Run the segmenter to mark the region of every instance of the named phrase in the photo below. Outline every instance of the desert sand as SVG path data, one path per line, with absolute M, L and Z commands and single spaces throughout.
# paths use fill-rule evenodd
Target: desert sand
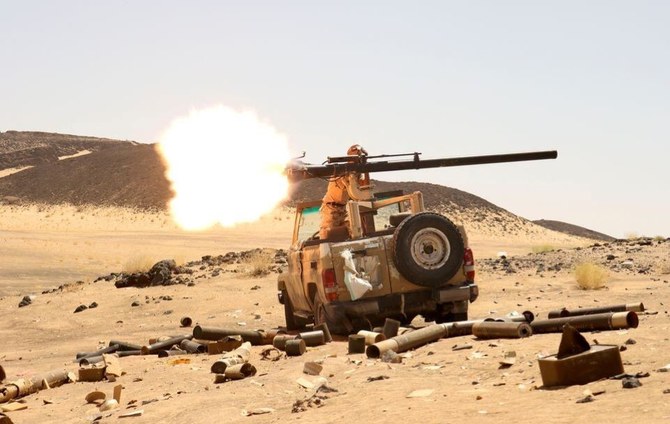
M 151 356 L 127 357 L 120 360 L 125 374 L 115 382 L 73 383 L 24 397 L 27 409 L 8 413 L 14 423 L 62 423 L 115 422 L 121 413 L 141 408 L 142 416 L 122 419 L 135 423 L 286 422 L 390 422 L 453 423 L 522 422 L 547 423 L 629 421 L 658 423 L 670 421 L 670 373 L 658 371 L 670 362 L 669 320 L 665 303 L 670 292 L 670 241 L 658 240 L 643 249 L 632 243 L 606 247 L 546 230 L 509 237 L 494 227 L 467 227 L 472 248 L 482 263 L 477 275 L 481 297 L 471 305 L 470 316 L 476 318 L 529 310 L 542 319 L 551 309 L 642 302 L 648 307 L 636 329 L 583 334 L 590 343 L 611 344 L 627 347 L 621 353 L 626 373 L 650 373 L 636 389 L 624 389 L 620 380 L 603 380 L 584 385 L 544 390 L 536 358 L 557 352 L 560 334 L 537 335 L 521 340 L 478 340 L 470 336 L 441 340 L 405 354 L 402 364 L 391 364 L 348 353 L 344 339 L 308 350 L 304 356 L 271 361 L 261 360 L 262 346 L 254 347 L 251 360 L 259 373 L 244 380 L 215 384 L 209 368 L 217 356 L 189 355 L 185 364 L 171 364 L 170 360 Z M 160 259 L 175 258 L 179 264 L 212 255 L 261 247 L 287 249 L 293 224 L 289 209 L 280 210 L 257 223 L 199 233 L 186 233 L 176 228 L 164 213 L 141 213 L 130 209 L 0 205 L 0 303 L 2 310 L 0 362 L 11 380 L 61 368 L 76 371 L 75 353 L 94 350 L 114 338 L 145 345 L 150 337 L 190 333 L 192 328 L 180 328 L 179 319 L 186 315 L 202 325 L 256 329 L 283 326 L 283 308 L 276 300 L 276 273 L 253 278 L 250 264 L 221 265 L 221 272 L 196 268 L 195 285 L 116 289 L 112 281 L 93 281 L 107 273 L 147 268 Z M 514 273 L 492 265 L 498 252 L 506 252 L 511 262 L 530 257 L 541 263 L 546 256 L 532 253 L 539 246 L 552 249 L 546 260 L 570 262 L 570 258 L 587 253 L 599 262 L 613 250 L 620 261 L 653 263 L 644 274 L 629 270 L 611 271 L 604 290 L 579 290 L 570 266 L 546 273 L 520 267 Z M 320 392 L 295 413 L 294 406 L 315 393 L 297 384 L 298 379 L 316 380 L 301 372 L 306 361 L 321 361 L 330 393 Z M 94 389 L 110 393 L 115 385 L 123 384 L 120 409 L 102 413 L 83 398 Z M 508 351 L 516 351 L 517 361 L 511 368 L 501 369 L 499 362 Z M 32 304 L 18 308 L 22 296 L 35 294 Z M 100 306 L 74 314 L 76 307 L 94 302 Z M 414 390 L 428 390 L 426 397 L 407 398 Z M 42 291 L 70 283 L 62 289 L 42 295 Z M 455 345 L 471 345 L 470 349 L 452 350 Z M 592 402 L 576 403 L 591 394 Z M 268 413 L 248 416 L 251 411 Z

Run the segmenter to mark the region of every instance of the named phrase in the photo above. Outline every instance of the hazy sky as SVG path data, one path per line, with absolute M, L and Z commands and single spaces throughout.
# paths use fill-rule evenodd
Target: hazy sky
M 519 164 L 489 165 L 375 175 L 379 179 L 429 181 L 465 190 L 530 219 L 558 219 L 621 237 L 631 233 L 670 236 L 670 170 L 670 2 L 658 1 L 237 1 L 0 1 L 0 130 L 38 130 L 154 142 L 173 119 L 197 108 L 221 104 L 251 109 L 288 136 L 295 155 L 306 149 L 309 161 L 319 163 L 327 155 L 343 154 L 352 142 L 362 143 L 371 154 L 422 151 L 424 158 L 553 149 L 560 151 L 558 160 Z

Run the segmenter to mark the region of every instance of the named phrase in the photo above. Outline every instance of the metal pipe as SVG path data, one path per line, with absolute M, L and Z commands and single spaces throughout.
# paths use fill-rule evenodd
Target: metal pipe
M 114 340 L 109 341 L 109 346 L 115 345 L 119 346 L 118 350 L 121 351 L 130 351 L 141 350 L 141 346 L 139 345 L 134 344 L 126 342 Z
M 180 336 L 174 337 L 167 340 L 144 346 L 142 346 L 140 350 L 142 355 L 146 355 L 152 353 L 159 352 L 157 351 L 168 349 L 177 344 L 181 343 L 182 340 L 189 340 L 193 338 L 193 335 L 184 335 Z
M 365 336 L 357 334 L 352 334 L 354 335 L 349 335 L 348 340 L 348 354 L 356 354 L 365 353 L 366 349 Z
M 137 356 L 142 354 L 140 349 L 136 350 L 128 350 L 118 351 L 117 354 L 120 357 L 133 356 Z
M 380 358 L 386 351 L 390 350 L 398 353 L 436 341 L 448 334 L 448 326 L 451 324 L 433 324 L 414 331 L 403 334 L 371 345 L 366 348 L 366 353 L 369 358 Z
M 51 388 L 56 387 L 71 381 L 68 371 L 64 370 L 58 370 L 34 376 L 30 378 L 26 378 L 13 381 L 6 384 L 0 388 L 0 403 L 8 402 L 10 400 L 28 395 L 39 391 L 45 388 Z
M 319 330 L 323 331 L 325 340 L 325 343 L 329 343 L 333 341 L 332 336 L 328 326 L 325 322 L 314 327 L 315 330 Z
M 390 318 L 386 318 L 382 329 L 382 333 L 386 339 L 394 337 L 398 335 L 398 331 L 402 322 Z
M 97 355 L 99 356 L 90 356 L 82 358 L 78 361 L 80 366 L 86 366 L 95 364 L 103 361 L 104 359 L 102 355 Z
M 532 336 L 532 330 L 529 324 L 525 322 L 480 322 L 474 324 L 472 327 L 472 334 L 478 338 L 482 339 L 499 338 L 522 338 Z
M 300 332 L 297 338 L 304 340 L 306 346 L 312 347 L 321 345 L 325 344 L 325 337 L 324 332 L 320 330 L 315 330 L 317 331 Z
M 181 349 L 187 352 L 192 353 L 205 353 L 207 350 L 207 346 L 204 345 L 190 340 L 182 340 L 179 345 Z
M 629 311 L 638 312 L 643 312 L 645 309 L 643 303 L 633 303 L 616 305 L 599 307 L 587 308 L 571 309 L 563 308 L 559 310 L 553 310 L 548 313 L 548 318 L 551 319 L 564 317 L 589 315 L 612 312 L 625 312 Z
M 179 356 L 188 354 L 188 352 L 181 350 L 170 349 L 168 350 L 160 350 L 156 352 L 155 352 L 159 358 L 164 358 L 174 356 Z
M 305 353 L 306 347 L 305 340 L 297 338 L 293 340 L 288 340 L 285 345 L 285 350 L 288 356 L 300 356 Z
M 631 310 L 627 312 L 622 312 L 606 313 L 568 317 L 535 321 L 531 322 L 531 326 L 534 334 L 549 333 L 562 333 L 564 324 L 568 323 L 579 331 L 601 331 L 632 328 L 637 328 L 639 322 L 637 314 Z
M 365 344 L 368 345 L 372 345 L 372 344 L 380 342 L 386 339 L 386 337 L 381 333 L 365 330 L 360 330 L 357 334 L 365 337 Z
M 226 368 L 224 374 L 227 379 L 236 380 L 243 379 L 247 377 L 252 376 L 256 374 L 256 368 L 250 363 L 246 362 L 246 363 L 239 364 Z
M 203 327 L 198 325 L 193 328 L 193 337 L 197 339 L 204 340 L 217 341 L 222 339 L 225 337 L 239 335 L 245 342 L 249 342 L 253 345 L 263 345 L 267 341 L 262 331 L 235 329 L 228 329 L 208 327 Z M 271 344 L 271 338 L 269 342 Z
M 283 351 L 285 350 L 285 346 L 287 341 L 296 339 L 297 335 L 280 334 L 276 336 L 275 336 L 272 343 L 274 347 L 278 349 Z
M 250 356 L 251 342 L 244 342 L 241 346 L 234 350 L 223 355 L 221 359 L 213 363 L 211 370 L 212 373 L 221 374 L 225 373 L 226 368 L 243 363 L 248 362 Z
M 77 353 L 76 357 L 77 361 L 85 358 L 99 356 L 103 354 L 109 353 L 113 353 L 119 350 L 119 345 L 117 344 L 113 344 L 115 345 L 109 345 L 108 347 L 100 349 L 94 352 L 90 352 L 86 353 L 86 352 Z

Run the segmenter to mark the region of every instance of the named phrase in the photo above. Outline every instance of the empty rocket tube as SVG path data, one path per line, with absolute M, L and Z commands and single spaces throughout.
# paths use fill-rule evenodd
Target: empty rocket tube
M 251 364 L 249 362 L 235 365 L 226 368 L 224 374 L 227 379 L 236 380 L 243 379 L 247 377 L 252 376 L 256 374 L 256 368 Z
M 356 354 L 365 353 L 366 349 L 365 336 L 355 334 L 349 335 L 348 340 L 348 354 Z
M 118 351 L 128 351 L 141 350 L 141 346 L 139 345 L 134 344 L 126 342 L 114 340 L 109 341 L 109 346 L 115 345 L 119 345 Z
M 95 356 L 91 356 L 82 358 L 78 361 L 80 366 L 86 366 L 95 364 L 103 361 L 104 359 L 102 355 L 99 355 Z
M 380 342 L 386 339 L 386 337 L 381 333 L 365 330 L 360 330 L 357 334 L 365 337 L 365 344 L 368 345 L 372 345 L 372 344 Z
M 631 310 L 627 312 L 601 313 L 602 314 L 584 315 L 535 321 L 530 324 L 534 334 L 549 333 L 562 333 L 564 324 L 568 323 L 579 331 L 602 331 L 632 328 L 637 328 L 639 322 L 637 314 Z
M 179 345 L 181 349 L 187 352 L 192 353 L 205 353 L 207 350 L 207 346 L 204 345 L 200 343 L 194 342 L 190 340 L 182 340 Z
M 78 361 L 79 360 L 89 357 L 99 356 L 103 354 L 116 352 L 119 348 L 119 344 L 115 344 L 109 346 L 105 348 L 103 348 L 93 352 L 85 352 L 77 353 L 76 357 Z
M 180 325 L 183 327 L 190 327 L 192 324 L 192 320 L 190 317 L 186 316 L 185 316 L 180 319 Z
M 214 363 L 211 368 L 212 373 L 220 374 L 224 374 L 226 369 L 232 366 L 248 362 L 250 355 L 251 342 L 244 342 L 241 346 L 234 350 L 225 354 L 222 358 Z
M 296 339 L 297 337 L 296 335 L 280 334 L 279 334 L 273 338 L 273 346 L 278 349 L 283 351 L 285 350 L 285 346 L 287 341 Z
M 130 350 L 118 351 L 117 354 L 120 357 L 133 356 L 137 356 L 142 354 L 140 349 L 136 350 Z
M 0 403 L 8 402 L 10 400 L 28 395 L 37 392 L 42 389 L 56 387 L 71 381 L 67 371 L 65 370 L 58 370 L 39 375 L 29 378 L 20 379 L 7 383 L 0 388 Z
M 319 330 L 304 332 L 299 333 L 298 338 L 304 340 L 306 346 L 312 347 L 321 345 L 325 344 L 325 336 L 323 331 Z
M 286 334 L 286 331 L 285 331 L 281 329 L 272 329 L 268 330 L 258 330 L 261 335 L 262 341 L 261 345 L 272 345 L 275 337 L 278 335 L 282 334 Z
M 305 353 L 306 347 L 305 340 L 297 338 L 293 340 L 288 340 L 285 345 L 285 350 L 288 356 L 300 356 Z
M 204 340 L 217 341 L 223 339 L 223 337 L 240 335 L 245 342 L 249 342 L 253 345 L 261 345 L 266 344 L 267 339 L 262 331 L 251 330 L 231 329 L 214 328 L 210 327 L 195 326 L 193 329 L 193 337 L 200 340 Z M 271 338 L 267 344 L 272 342 Z
M 170 350 L 160 350 L 156 352 L 155 352 L 159 358 L 164 358 L 174 356 L 186 355 L 186 354 L 190 353 L 184 350 L 182 350 L 168 349 Z
M 547 318 L 551 319 L 574 316 L 589 315 L 612 312 L 626 312 L 630 311 L 637 312 L 643 312 L 645 308 L 642 302 L 638 303 L 633 303 L 616 305 L 599 307 L 587 308 L 571 309 L 563 308 L 559 310 L 550 311 Z
M 388 318 L 386 318 L 382 329 L 382 333 L 386 339 L 397 336 L 401 324 L 400 321 Z
M 159 351 L 168 349 L 177 344 L 181 343 L 182 340 L 189 340 L 194 337 L 191 335 L 184 335 L 171 338 L 167 340 L 144 346 L 140 348 L 142 355 L 145 355 Z
M 482 339 L 501 338 L 522 338 L 532 336 L 532 330 L 529 324 L 525 322 L 480 322 L 474 324 L 472 327 L 472 334 L 478 338 Z
M 384 352 L 391 350 L 397 353 L 425 345 L 438 340 L 448 334 L 448 328 L 446 324 L 433 324 L 414 331 L 391 338 L 371 345 L 366 348 L 366 353 L 369 358 L 380 358 Z
M 325 343 L 329 343 L 333 341 L 332 336 L 328 326 L 325 322 L 314 327 L 315 330 L 319 330 L 323 331 L 324 335 Z

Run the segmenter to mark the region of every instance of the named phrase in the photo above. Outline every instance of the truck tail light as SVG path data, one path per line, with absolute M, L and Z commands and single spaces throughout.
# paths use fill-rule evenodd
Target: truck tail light
M 473 253 L 470 248 L 466 248 L 464 255 L 464 269 L 466 277 L 466 280 L 470 282 L 474 282 L 475 278 L 475 266 Z
M 334 301 L 338 300 L 338 290 L 336 278 L 335 270 L 331 268 L 322 270 L 322 280 L 325 294 L 327 301 Z

